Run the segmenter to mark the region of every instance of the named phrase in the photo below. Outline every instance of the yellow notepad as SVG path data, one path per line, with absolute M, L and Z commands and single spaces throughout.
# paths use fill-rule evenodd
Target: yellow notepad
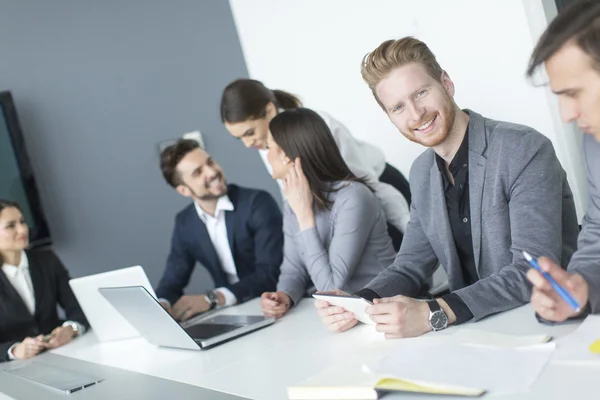
M 384 394 L 392 392 L 404 392 L 445 395 L 477 397 L 485 393 L 483 389 L 443 385 L 414 381 L 396 379 L 373 375 L 362 371 L 358 365 L 351 366 L 344 362 L 326 369 L 314 376 L 295 386 L 287 388 L 289 400 L 375 400 Z

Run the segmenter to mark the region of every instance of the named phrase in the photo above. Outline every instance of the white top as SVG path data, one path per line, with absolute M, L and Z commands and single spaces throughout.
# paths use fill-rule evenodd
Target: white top
M 11 284 L 20 296 L 31 314 L 34 315 L 35 311 L 35 296 L 29 268 L 28 258 L 25 251 L 22 251 L 19 265 L 17 266 L 5 263 L 2 266 L 2 270 Z M 74 321 L 66 321 L 62 326 L 75 324 L 77 326 L 77 330 L 79 335 L 83 334 L 86 331 L 84 326 Z M 8 350 L 8 355 L 10 360 L 15 359 L 12 352 L 18 343 L 14 343 Z
M 209 236 L 214 247 L 229 284 L 237 283 L 239 279 L 228 239 L 225 217 L 225 211 L 234 211 L 234 206 L 227 195 L 218 198 L 214 216 L 207 213 L 195 202 L 193 202 L 199 217 L 205 225 Z M 225 298 L 225 305 L 234 305 L 237 301 L 235 295 L 227 288 L 222 287 L 215 290 L 222 293 Z
M 386 161 L 383 152 L 377 147 L 368 143 L 358 140 L 352 136 L 348 128 L 325 112 L 317 111 L 329 128 L 344 160 L 352 172 L 357 176 L 366 178 L 369 185 L 375 190 L 375 194 L 382 206 L 388 222 L 403 233 L 410 218 L 410 212 L 408 204 L 403 195 L 391 185 L 380 182 L 379 178 L 385 169 Z M 268 150 L 258 150 L 268 171 L 272 176 L 272 169 L 267 158 Z M 277 181 L 283 197 L 283 184 L 282 180 Z
M 27 308 L 32 315 L 35 313 L 35 300 L 33 286 L 29 269 L 28 259 L 25 252 L 22 251 L 19 265 L 17 266 L 9 264 L 3 264 L 2 269 L 8 280 L 12 285 L 23 300 Z

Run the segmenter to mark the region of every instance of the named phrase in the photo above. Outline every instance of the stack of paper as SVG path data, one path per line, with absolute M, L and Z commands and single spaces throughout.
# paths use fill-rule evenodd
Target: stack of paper
M 374 374 L 392 377 L 405 380 L 424 382 L 431 384 L 459 386 L 496 393 L 509 393 L 526 391 L 535 381 L 551 357 L 556 344 L 551 343 L 522 347 L 493 347 L 480 344 L 476 345 L 453 343 L 433 346 L 412 346 L 408 348 L 403 348 L 390 354 L 373 364 L 365 365 L 366 370 Z
M 472 329 L 463 329 L 458 331 L 454 334 L 448 337 L 450 342 L 455 343 L 473 345 L 479 345 L 500 348 L 513 348 L 533 346 L 549 342 L 553 338 L 544 334 L 537 335 L 517 336 Z
M 455 335 L 434 336 L 394 341 L 387 341 L 355 353 L 329 367 L 299 384 L 288 388 L 288 395 L 291 400 L 333 399 L 378 399 L 382 393 L 405 392 L 467 396 L 479 396 L 487 391 L 506 392 L 526 390 L 535 380 L 550 357 L 555 344 L 545 344 L 550 338 L 544 335 L 526 336 L 512 336 L 476 330 L 461 329 Z
M 355 354 L 334 364 L 299 384 L 288 388 L 288 396 L 290 400 L 376 400 L 383 394 L 391 392 L 403 392 L 437 394 L 447 394 L 467 396 L 479 396 L 483 394 L 482 390 L 444 385 L 440 385 L 390 378 L 380 375 L 375 375 L 363 371 L 363 359 L 370 359 L 376 360 L 377 357 L 362 356 Z
M 589 348 L 600 339 L 600 316 L 590 315 L 585 320 L 574 332 L 557 340 L 557 350 L 551 362 L 566 364 L 581 365 L 592 364 L 600 364 L 600 355 Z

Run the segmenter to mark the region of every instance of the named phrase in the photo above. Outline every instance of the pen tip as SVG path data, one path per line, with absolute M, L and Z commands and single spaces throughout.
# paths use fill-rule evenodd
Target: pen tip
M 532 259 L 531 255 L 527 252 L 523 250 L 522 253 L 523 255 L 527 261 L 531 261 Z

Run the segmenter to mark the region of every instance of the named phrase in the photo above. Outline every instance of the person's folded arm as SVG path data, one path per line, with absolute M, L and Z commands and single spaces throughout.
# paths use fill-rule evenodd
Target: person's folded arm
M 328 248 L 324 246 L 316 227 L 310 228 L 297 233 L 298 251 L 317 290 L 324 291 L 344 288 L 361 258 L 370 235 L 371 230 L 381 211 L 378 201 L 369 188 L 361 183 L 355 182 L 340 192 L 333 206 L 332 213 L 334 232 Z
M 13 357 L 11 357 L 9 352 L 19 342 L 12 341 L 0 342 L 0 362 L 5 362 L 14 359 L 14 355 Z
M 433 273 L 438 264 L 438 259 L 421 225 L 416 206 L 417 201 L 413 201 L 411 205 L 411 216 L 403 240 L 401 248 L 394 262 L 377 276 L 362 290 L 356 293 L 360 297 L 373 297 L 375 293 L 378 297 L 391 297 L 397 295 L 402 295 L 415 298 L 421 294 L 423 287 L 427 284 L 427 280 Z
M 53 262 L 54 266 L 55 276 L 57 287 L 58 302 L 65 312 L 67 322 L 74 323 L 77 327 L 78 334 L 83 334 L 90 326 L 69 284 L 70 277 L 68 272 L 58 257 L 52 253 L 53 257 L 49 262 Z
M 531 287 L 525 276 L 530 266 L 521 253 L 524 249 L 536 257 L 545 255 L 556 261 L 561 261 L 563 248 L 563 206 L 564 172 L 556 156 L 549 140 L 533 143 L 524 141 L 523 146 L 528 152 L 521 155 L 513 155 L 510 168 L 513 181 L 509 183 L 510 193 L 507 202 L 511 240 L 512 262 L 493 274 L 483 278 L 471 285 L 453 292 L 460 297 L 473 314 L 475 320 L 520 306 L 530 301 Z
M 297 304 L 305 293 L 310 280 L 308 273 L 298 252 L 294 239 L 294 233 L 297 228 L 297 224 L 295 216 L 286 202 L 284 209 L 283 227 L 284 235 L 284 240 L 283 261 L 281 265 L 277 286 L 277 291 L 283 291 L 289 296 L 293 304 Z M 292 228 L 294 225 L 296 229 Z
M 166 300 L 173 306 L 183 294 L 184 288 L 188 285 L 194 266 L 195 260 L 185 247 L 179 219 L 179 215 L 172 233 L 171 248 L 163 275 L 156 290 L 156 294 L 157 298 Z
M 581 274 L 589 286 L 589 311 L 594 314 L 600 313 L 600 145 L 591 135 L 585 135 L 583 152 L 588 181 L 588 208 L 582 222 L 582 230 L 578 238 L 578 248 L 572 258 L 568 268 L 569 273 L 577 273 Z
M 259 296 L 264 292 L 269 292 L 275 290 L 282 260 L 283 246 L 282 216 L 278 206 L 273 198 L 266 192 L 259 192 L 253 201 L 252 212 L 249 222 L 253 235 L 253 244 L 255 256 L 255 271 L 234 284 L 225 286 L 235 297 L 238 304 Z

